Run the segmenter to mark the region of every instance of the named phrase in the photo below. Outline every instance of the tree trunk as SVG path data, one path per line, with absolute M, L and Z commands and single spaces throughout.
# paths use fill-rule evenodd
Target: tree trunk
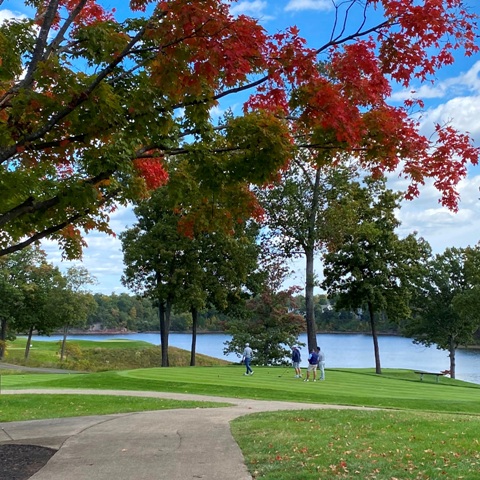
M 4 317 L 2 317 L 0 323 L 0 360 L 4 360 L 3 359 L 5 355 L 6 346 L 7 328 L 7 319 Z
M 315 282 L 314 269 L 314 260 L 316 232 L 316 223 L 318 211 L 321 175 L 321 169 L 317 167 L 313 191 L 312 202 L 310 206 L 308 225 L 308 231 L 304 250 L 306 261 L 305 304 L 306 302 L 306 323 L 308 347 L 308 351 L 316 350 L 317 346 L 317 335 L 314 308 L 314 286 Z
M 28 332 L 27 340 L 26 344 L 24 357 L 26 361 L 28 359 L 31 345 L 31 340 L 33 333 L 33 326 L 31 326 Z
M 198 326 L 198 310 L 194 307 L 191 308 L 192 322 L 192 336 L 191 353 L 190 366 L 195 366 L 196 346 L 197 324 Z
M 314 311 L 314 249 L 305 249 L 306 265 L 306 279 L 305 294 L 306 316 L 307 341 L 308 345 L 308 351 L 311 351 L 317 347 L 316 329 L 316 325 Z
M 160 329 L 161 343 L 161 351 L 162 355 L 161 366 L 164 367 L 169 367 L 168 349 L 169 337 L 171 308 L 172 304 L 170 300 L 165 301 L 167 302 L 160 301 L 159 304 Z
M 66 342 L 68 333 L 69 327 L 68 325 L 64 325 L 63 332 L 63 336 L 61 348 L 61 356 L 60 360 L 63 361 L 65 357 L 66 346 Z
M 456 361 L 456 349 L 455 342 L 453 338 L 454 337 L 450 337 L 449 346 L 450 369 L 450 377 L 454 379 L 457 377 L 455 377 Z
M 382 374 L 381 367 L 380 356 L 379 351 L 378 340 L 375 323 L 373 303 L 369 302 L 368 303 L 369 315 L 370 319 L 371 331 L 373 340 L 374 348 L 375 362 L 376 374 Z
M 168 333 L 166 327 L 166 309 L 165 302 L 159 302 L 159 308 L 160 330 L 161 354 L 161 367 L 168 367 Z

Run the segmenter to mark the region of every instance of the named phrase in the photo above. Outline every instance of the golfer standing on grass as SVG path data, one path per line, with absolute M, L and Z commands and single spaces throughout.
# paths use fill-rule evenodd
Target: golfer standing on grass
M 242 361 L 244 361 L 246 369 L 246 373 L 243 375 L 253 375 L 253 371 L 250 366 L 251 360 L 253 356 L 253 351 L 250 347 L 248 342 L 245 345 L 245 349 L 244 349 Z
M 295 370 L 295 378 L 300 378 L 302 377 L 300 365 L 301 360 L 301 356 L 299 348 L 297 346 L 293 346 L 292 349 L 292 365 Z
M 308 359 L 308 366 L 306 379 L 303 381 L 308 382 L 310 377 L 310 373 L 313 372 L 313 381 L 316 382 L 316 371 L 318 363 L 318 355 L 315 347 L 310 353 Z
M 324 371 L 325 365 L 325 355 L 323 351 L 322 352 L 320 347 L 317 347 L 318 361 L 318 369 L 320 373 L 320 380 L 325 380 L 325 369 Z

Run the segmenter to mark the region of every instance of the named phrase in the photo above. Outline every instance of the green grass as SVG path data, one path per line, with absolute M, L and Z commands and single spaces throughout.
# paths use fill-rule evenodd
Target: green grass
M 244 367 L 237 365 L 198 367 L 136 368 L 131 363 L 128 369 L 84 374 L 49 374 L 11 373 L 0 376 L 0 390 L 17 389 L 20 395 L 0 395 L 0 416 L 3 420 L 101 414 L 169 408 L 189 408 L 212 405 L 130 397 L 126 398 L 101 395 L 28 395 L 20 393 L 25 388 L 52 389 L 58 388 L 177 392 L 228 397 L 338 405 L 377 407 L 385 410 L 366 411 L 330 409 L 277 412 L 249 415 L 236 419 L 232 424 L 232 431 L 242 450 L 252 477 L 258 480 L 327 480 L 331 479 L 420 480 L 477 480 L 480 476 L 479 432 L 480 428 L 480 386 L 444 377 L 437 384 L 434 377 L 425 377 L 423 383 L 413 371 L 385 369 L 383 375 L 376 375 L 373 369 L 327 369 L 325 382 L 306 383 L 294 378 L 293 368 L 256 367 L 254 376 L 244 376 Z M 110 350 L 113 356 L 130 351 L 133 355 L 145 346 L 132 342 L 120 341 L 122 345 L 79 345 L 82 350 L 97 351 L 105 361 Z M 38 356 L 51 359 L 58 348 L 51 344 Z M 178 356 L 188 358 L 188 353 L 179 351 Z
M 324 480 L 346 478 L 389 480 L 425 479 L 476 480 L 480 477 L 480 459 L 478 433 L 480 426 L 480 416 L 462 416 L 447 414 L 428 414 L 421 412 L 310 410 L 255 414 L 232 421 L 232 433 L 242 449 L 248 469 L 254 478 L 265 480 Z
M 192 401 L 181 401 L 166 399 L 146 398 L 130 396 L 90 395 L 80 395 L 60 394 L 56 395 L 46 394 L 18 394 L 13 395 L 2 395 L 0 405 L 0 418 L 2 422 L 71 417 L 95 415 L 102 415 L 159 410 L 185 408 L 204 408 L 228 406 L 228 403 L 223 403 Z
M 14 341 L 7 343 L 7 354 L 3 361 L 26 367 L 44 367 L 93 372 L 101 371 L 122 370 L 134 368 L 149 368 L 161 365 L 161 350 L 159 346 L 154 346 L 147 342 L 121 339 L 101 341 L 79 340 L 67 339 L 67 356 L 62 362 L 60 358 L 60 342 L 35 340 L 31 346 L 28 359 L 24 358 L 26 342 L 26 338 L 19 338 Z M 169 347 L 169 360 L 171 366 L 188 366 L 190 362 L 190 353 L 175 347 Z M 196 365 L 200 366 L 213 365 L 227 365 L 229 362 L 197 353 L 196 358 Z
M 327 378 L 326 382 L 306 383 L 293 377 L 293 370 L 271 367 L 256 367 L 254 376 L 243 376 L 243 366 L 181 367 L 140 369 L 87 374 L 11 375 L 2 376 L 2 388 L 22 389 L 27 388 L 88 388 L 120 390 L 143 390 L 188 393 L 229 397 L 330 404 L 365 406 L 449 413 L 480 414 L 480 386 L 443 377 L 438 385 L 434 379 L 420 382 L 418 375 L 406 370 L 386 370 L 381 376 L 368 369 L 357 370 L 337 369 L 327 369 Z

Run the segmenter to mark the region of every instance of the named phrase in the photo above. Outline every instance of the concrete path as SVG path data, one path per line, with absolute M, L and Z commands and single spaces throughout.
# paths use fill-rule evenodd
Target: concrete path
M 241 452 L 230 432 L 230 421 L 240 416 L 257 412 L 298 409 L 350 409 L 357 408 L 328 405 L 267 401 L 157 392 L 86 390 L 29 390 L 2 391 L 2 394 L 43 393 L 122 395 L 189 400 L 229 402 L 232 406 L 227 407 L 200 409 L 183 409 L 72 418 L 0 423 L 0 443 L 34 444 L 59 449 L 43 469 L 32 476 L 30 480 L 177 480 L 199 479 L 214 480 L 251 480 Z

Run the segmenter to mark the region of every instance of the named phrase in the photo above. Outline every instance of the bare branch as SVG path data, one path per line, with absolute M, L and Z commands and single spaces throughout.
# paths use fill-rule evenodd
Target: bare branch
M 21 88 L 26 88 L 32 83 L 34 74 L 39 62 L 43 59 L 46 45 L 47 45 L 48 35 L 56 15 L 59 3 L 59 0 L 50 0 L 45 12 L 42 23 L 33 54 L 32 59 L 29 65 L 24 79 L 15 88 L 16 92 Z
M 46 50 L 45 54 L 45 58 L 48 58 L 52 52 L 56 50 L 64 39 L 64 36 L 68 29 L 84 7 L 88 0 L 80 0 L 76 7 L 72 11 L 67 19 L 60 28 L 54 40 L 50 44 Z

